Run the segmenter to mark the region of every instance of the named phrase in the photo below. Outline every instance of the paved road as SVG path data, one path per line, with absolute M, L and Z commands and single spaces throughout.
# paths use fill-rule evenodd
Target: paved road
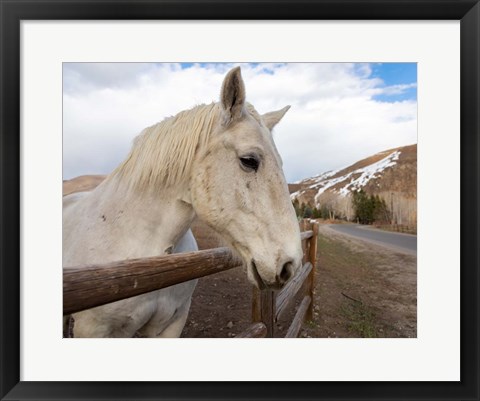
M 366 226 L 351 224 L 337 224 L 328 226 L 338 232 L 357 237 L 362 239 L 368 241 L 394 249 L 398 251 L 416 255 L 417 251 L 417 236 L 408 234 L 389 232 L 376 229 Z

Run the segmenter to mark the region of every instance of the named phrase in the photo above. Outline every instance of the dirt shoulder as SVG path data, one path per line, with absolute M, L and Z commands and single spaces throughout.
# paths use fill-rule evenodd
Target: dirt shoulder
M 417 291 L 416 256 L 397 252 L 337 232 L 325 225 L 321 225 L 319 235 L 319 253 L 318 257 L 314 320 L 305 325 L 302 335 L 310 337 L 416 337 L 417 333 Z

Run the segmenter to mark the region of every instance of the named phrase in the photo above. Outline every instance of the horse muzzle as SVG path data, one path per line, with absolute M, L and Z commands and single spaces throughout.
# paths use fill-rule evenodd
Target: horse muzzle
M 281 263 L 280 267 L 275 270 L 275 274 L 265 274 L 266 269 L 262 269 L 257 264 L 253 258 L 250 263 L 248 268 L 250 273 L 250 277 L 254 283 L 260 290 L 269 289 L 274 290 L 278 290 L 282 288 L 295 273 L 295 262 L 293 259 L 289 259 Z

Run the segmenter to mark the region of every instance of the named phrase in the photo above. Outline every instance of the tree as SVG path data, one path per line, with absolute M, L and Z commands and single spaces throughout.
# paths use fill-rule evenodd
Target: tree
M 299 213 L 300 211 L 300 217 L 304 217 L 304 214 L 306 205 L 303 201 L 300 206 Z
M 374 199 L 374 207 L 373 220 L 377 222 L 388 223 L 391 221 L 391 214 L 388 208 L 385 200 L 376 195 Z
M 299 202 L 297 198 L 295 198 L 292 203 L 293 203 L 293 205 L 295 212 L 297 216 L 298 217 L 302 216 L 300 214 L 300 207 Z
M 353 192 L 353 205 L 355 212 L 355 218 L 362 224 L 371 224 L 375 221 L 389 221 L 390 216 L 390 212 L 384 199 L 380 198 L 377 194 L 376 196 L 372 195 L 368 196 L 362 188 L 361 190 Z
M 303 217 L 306 218 L 311 218 L 313 215 L 313 210 L 309 204 L 307 204 L 304 209 Z
M 353 198 L 353 206 L 355 210 L 355 219 L 357 219 L 359 223 L 364 224 L 368 224 L 372 219 L 371 211 L 370 202 L 369 198 L 363 189 L 352 192 Z

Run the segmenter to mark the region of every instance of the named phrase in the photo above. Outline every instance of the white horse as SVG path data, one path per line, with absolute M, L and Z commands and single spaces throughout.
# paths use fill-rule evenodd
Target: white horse
M 128 157 L 93 191 L 65 196 L 63 205 L 63 266 L 67 267 L 198 250 L 197 245 L 189 228 L 196 215 L 224 238 L 246 263 L 248 279 L 259 288 L 281 288 L 301 264 L 302 255 L 299 228 L 282 169 L 282 162 L 273 141 L 271 131 L 290 107 L 260 116 L 245 100 L 245 89 L 239 66 L 228 72 L 222 85 L 220 102 L 198 106 L 145 129 L 135 140 Z M 148 337 L 179 337 L 186 321 L 196 280 L 187 282 L 74 314 L 74 337 L 131 337 L 137 332 Z

